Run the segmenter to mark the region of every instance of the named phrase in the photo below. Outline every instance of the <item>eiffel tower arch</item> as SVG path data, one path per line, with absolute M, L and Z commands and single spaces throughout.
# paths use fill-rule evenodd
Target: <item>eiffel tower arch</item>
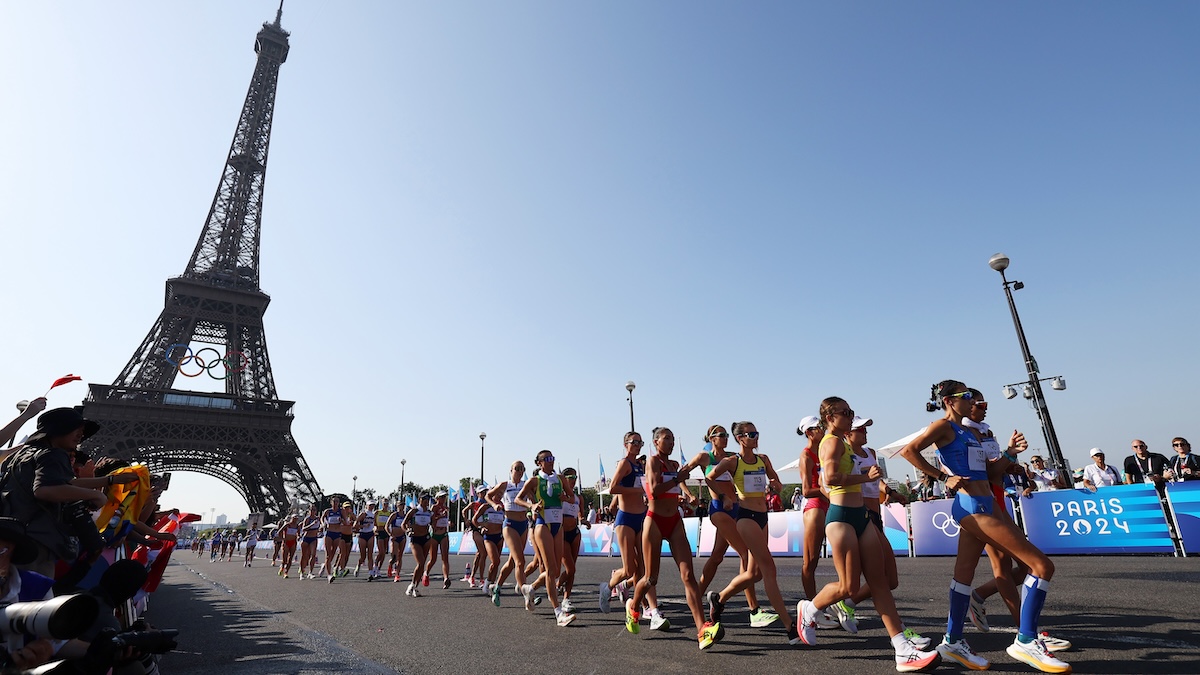
M 320 501 L 322 492 L 291 434 L 294 402 L 278 398 L 268 355 L 263 317 L 271 298 L 259 288 L 259 255 L 264 185 L 279 69 L 289 55 L 288 33 L 281 28 L 282 4 L 273 23 L 264 23 L 255 40 L 257 62 L 221 177 L 201 235 L 183 274 L 167 280 L 164 310 L 112 385 L 90 384 L 84 414 L 102 427 L 84 446 L 104 454 L 145 463 L 155 471 L 193 471 L 215 477 L 232 486 L 246 501 L 251 511 L 281 515 L 293 504 Z M 222 379 L 224 392 L 200 392 L 173 387 L 179 377 Z

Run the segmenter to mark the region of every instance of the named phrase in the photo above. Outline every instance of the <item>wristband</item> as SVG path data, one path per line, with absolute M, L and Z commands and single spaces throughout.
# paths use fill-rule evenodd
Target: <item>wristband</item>
M 943 471 L 938 470 L 940 471 L 939 472 L 937 480 L 940 482 L 945 482 L 950 477 Z
M 110 474 L 107 478 L 107 485 L 112 486 L 114 481 L 112 475 Z

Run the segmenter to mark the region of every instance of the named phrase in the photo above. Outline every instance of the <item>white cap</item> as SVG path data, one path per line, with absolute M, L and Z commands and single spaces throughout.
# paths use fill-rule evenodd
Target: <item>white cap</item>
M 1104 454 L 1104 451 L 1100 448 L 1096 447 L 1091 449 L 1090 454 L 1091 457 L 1095 457 L 1095 456 Z
M 873 420 L 870 418 L 863 418 L 858 416 L 854 416 L 851 427 L 853 429 L 858 429 L 864 427 L 870 426 L 873 424 Z
M 821 421 L 819 417 L 814 415 L 810 415 L 802 419 L 797 429 L 798 434 L 803 435 L 809 430 L 821 426 Z

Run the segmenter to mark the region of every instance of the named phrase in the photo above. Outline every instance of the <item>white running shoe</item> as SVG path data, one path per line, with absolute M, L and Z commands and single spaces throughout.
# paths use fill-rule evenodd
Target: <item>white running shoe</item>
M 974 653 L 964 638 L 954 642 L 949 641 L 947 637 L 943 637 L 942 643 L 937 646 L 936 651 L 945 658 L 949 658 L 972 670 L 987 670 L 990 666 L 990 662 Z
M 361 565 L 357 566 L 356 567 L 353 574 L 356 577 L 358 577 L 360 573 L 361 569 Z M 271 565 L 274 566 L 274 564 Z
M 534 607 L 532 589 L 530 585 L 527 584 L 520 586 L 520 592 L 524 599 L 524 606 L 527 611 L 533 611 Z
M 655 609 L 652 614 L 648 611 L 650 622 L 650 630 L 669 630 L 671 626 L 669 620 L 664 617 L 659 610 Z
M 412 597 L 420 597 L 421 595 L 419 588 L 414 584 L 412 587 Z
M 1060 660 L 1055 657 L 1040 638 L 1027 643 L 1016 641 L 1007 647 L 1006 652 L 1013 658 L 1028 664 L 1043 672 L 1052 673 L 1071 673 L 1072 669 L 1069 664 Z
M 565 627 L 571 624 L 576 618 L 574 614 L 561 610 L 557 613 L 556 620 L 557 625 L 561 627 Z
M 628 581 L 621 581 L 616 588 L 618 595 L 623 603 L 628 602 L 632 597 L 632 590 Z
M 406 589 L 405 594 L 407 596 L 412 596 L 413 594 L 414 586 L 411 582 Z
M 906 646 L 896 652 L 895 656 L 897 672 L 917 672 L 933 670 L 941 663 L 942 657 L 936 650 L 926 651 L 918 650 L 912 642 L 906 642 Z
M 562 610 L 569 613 L 573 611 L 574 607 L 569 597 L 565 597 L 562 599 L 561 606 Z
M 1046 646 L 1046 648 L 1052 652 L 1067 650 L 1072 647 L 1072 643 L 1067 640 L 1050 636 L 1049 632 L 1041 631 L 1038 636 Z
M 610 604 L 611 590 L 607 582 L 602 582 L 599 586 L 599 608 L 604 613 L 610 613 L 611 609 Z
M 799 601 L 797 608 L 797 625 L 796 627 L 798 636 L 803 643 L 813 647 L 816 643 L 816 625 L 815 618 L 819 613 L 815 607 L 808 599 Z
M 973 625 L 981 632 L 989 632 L 990 628 L 983 599 L 977 599 L 978 595 L 973 591 L 970 596 L 969 613 L 969 617 Z
M 839 601 L 830 607 L 833 611 L 841 627 L 851 634 L 857 634 L 858 627 L 854 609 L 844 603 L 846 601 Z
M 837 618 L 831 616 L 828 610 L 826 611 L 817 613 L 815 619 L 816 626 L 820 629 L 832 629 L 841 627 L 841 625 Z
M 906 627 L 903 632 L 905 638 L 911 642 L 918 651 L 928 651 L 931 645 L 931 639 L 923 636 L 915 630 Z

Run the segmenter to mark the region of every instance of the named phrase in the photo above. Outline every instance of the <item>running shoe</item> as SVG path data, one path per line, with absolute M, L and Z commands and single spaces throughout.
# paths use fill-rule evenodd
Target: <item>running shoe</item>
M 627 580 L 619 583 L 616 590 L 622 601 L 623 602 L 628 602 L 633 596 L 633 590 L 629 582 Z
M 857 621 L 855 615 L 855 609 L 846 604 L 844 600 L 838 602 L 831 606 L 833 612 L 842 628 L 851 634 L 857 634 L 858 630 Z
M 278 576 L 283 576 L 284 572 L 285 571 L 281 568 L 280 567 L 277 573 Z M 250 563 L 248 562 L 247 561 L 246 566 L 246 567 L 250 567 Z
M 316 578 L 314 573 L 310 572 L 306 575 L 308 580 L 313 580 Z
M 489 586 L 489 582 L 485 581 L 480 586 L 481 592 L 486 595 L 490 595 Z
M 750 618 L 750 623 L 751 627 L 759 628 L 766 627 L 778 620 L 779 616 L 772 612 L 764 610 L 760 607 L 751 613 Z
M 662 615 L 658 609 L 654 609 L 652 614 L 648 611 L 650 622 L 650 629 L 657 631 L 665 631 L 670 629 L 671 625 L 668 619 Z
M 610 594 L 611 590 L 607 582 L 602 582 L 599 586 L 599 608 L 604 613 L 608 613 L 611 611 L 610 602 Z
M 333 583 L 336 577 L 335 575 L 331 574 L 329 575 L 328 576 L 328 583 L 331 584 Z
M 574 621 L 576 617 L 574 614 L 564 611 L 558 611 L 556 618 L 556 622 L 558 626 L 565 627 L 569 625 Z
M 415 597 L 420 597 L 421 595 L 419 588 L 419 587 L 414 584 L 413 585 L 412 596 Z
M 796 645 L 801 643 L 802 641 L 798 633 L 796 625 L 795 624 L 787 629 L 787 633 L 788 641 L 789 645 Z
M 1067 640 L 1050 636 L 1048 632 L 1042 631 L 1038 636 L 1049 650 L 1052 652 L 1067 650 L 1072 647 L 1072 643 Z
M 520 592 L 524 599 L 524 606 L 527 611 L 533 611 L 534 607 L 532 589 L 530 585 L 526 584 L 520 586 Z
M 444 579 L 442 587 L 444 589 L 449 589 L 451 585 L 451 583 L 450 579 Z
M 414 594 L 415 585 L 411 583 L 410 583 L 405 592 L 406 597 L 407 596 L 413 596 Z
M 499 607 L 500 605 L 500 591 L 501 589 L 500 584 L 497 583 L 492 585 L 491 594 L 491 601 L 494 606 Z
M 906 627 L 903 632 L 904 637 L 912 643 L 920 651 L 927 651 L 931 645 L 931 639 L 923 636 L 913 629 Z
M 626 611 L 625 622 L 625 626 L 628 632 L 635 634 L 640 632 L 639 620 L 640 622 L 640 613 L 633 610 L 632 605 L 632 600 L 625 602 Z
M 287 573 L 286 572 L 283 576 L 284 579 L 288 579 L 290 575 Z
M 942 658 L 937 650 L 926 651 L 918 650 L 913 643 L 907 642 L 906 647 L 897 651 L 895 657 L 897 672 L 921 672 L 932 671 L 941 663 Z
M 1043 672 L 1052 673 L 1071 673 L 1072 669 L 1069 664 L 1058 659 L 1054 656 L 1041 639 L 1037 638 L 1028 643 L 1022 643 L 1017 640 L 1007 647 L 1006 651 L 1013 658 L 1028 664 Z
M 816 642 L 816 623 L 815 618 L 819 613 L 813 604 L 808 600 L 801 600 L 797 606 L 797 614 L 799 627 L 795 630 L 798 634 L 800 640 L 805 644 L 811 646 L 815 646 Z
M 839 621 L 834 617 L 830 615 L 829 610 L 818 612 L 814 620 L 818 629 L 832 629 L 839 628 L 841 625 Z
M 720 594 L 714 590 L 707 593 L 707 599 L 709 603 L 709 610 L 708 617 L 710 623 L 716 624 L 720 622 L 722 613 L 725 605 L 720 600 Z
M 429 586 L 429 578 L 428 574 L 427 574 L 423 576 L 423 585 L 427 587 Z
M 574 608 L 573 604 L 569 597 L 564 597 L 561 602 L 561 606 L 564 612 L 572 612 Z
M 977 593 L 972 591 L 970 598 L 969 613 L 969 617 L 973 625 L 981 632 L 989 632 L 990 628 L 988 621 L 983 599 L 979 597 Z
M 724 637 L 724 633 L 723 629 L 719 623 L 705 622 L 702 626 L 698 634 L 699 649 L 703 650 L 707 649 Z
M 357 565 L 354 571 L 354 576 L 357 577 L 359 576 L 361 569 L 361 565 Z
M 990 662 L 974 653 L 964 638 L 954 642 L 949 641 L 948 637 L 944 637 L 942 643 L 937 646 L 936 651 L 945 658 L 949 658 L 972 670 L 987 670 L 990 666 Z

